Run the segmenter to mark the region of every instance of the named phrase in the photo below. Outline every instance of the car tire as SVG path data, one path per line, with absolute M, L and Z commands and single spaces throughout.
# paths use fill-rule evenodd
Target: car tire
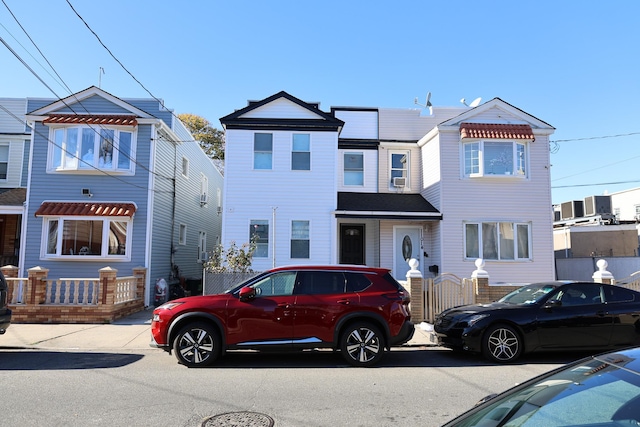
M 377 364 L 382 358 L 384 354 L 385 348 L 384 338 L 379 328 L 368 322 L 356 322 L 345 328 L 341 335 L 340 342 L 340 350 L 343 357 L 349 364 L 359 367 L 368 367 Z
M 523 347 L 523 343 L 517 331 L 512 327 L 505 324 L 500 324 L 489 327 L 483 336 L 482 351 L 484 356 L 488 359 L 495 362 L 504 363 L 515 361 L 522 353 Z
M 182 328 L 176 336 L 173 344 L 173 348 L 176 357 L 180 363 L 188 367 L 202 367 L 209 366 L 214 363 L 221 353 L 221 341 L 218 331 L 212 325 L 202 322 L 195 322 L 189 324 Z

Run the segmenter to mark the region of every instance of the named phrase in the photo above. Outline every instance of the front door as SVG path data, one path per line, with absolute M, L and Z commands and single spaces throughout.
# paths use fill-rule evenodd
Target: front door
M 365 243 L 365 235 L 364 237 L 365 227 L 361 224 L 341 224 L 340 229 L 341 235 L 340 264 L 365 265 L 365 255 L 364 251 Z
M 406 275 L 410 268 L 407 261 L 414 257 L 419 263 L 418 269 L 423 272 L 422 243 L 422 228 L 418 226 L 394 226 L 394 267 L 393 276 L 398 280 L 406 280 Z

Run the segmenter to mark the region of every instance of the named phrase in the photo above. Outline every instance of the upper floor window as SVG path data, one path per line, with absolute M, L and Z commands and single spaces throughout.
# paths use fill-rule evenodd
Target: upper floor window
M 291 166 L 292 170 L 310 170 L 310 159 L 311 155 L 310 148 L 310 134 L 294 134 L 293 133 Z
M 124 172 L 133 172 L 135 132 L 118 129 L 100 128 L 85 126 L 58 128 L 52 130 L 53 137 L 50 141 L 49 160 L 49 170 L 63 171 L 68 170 L 88 170 L 95 169 Z
M 70 257 L 80 257 L 84 259 L 107 258 L 120 258 L 125 260 L 130 258 L 129 238 L 132 232 L 130 220 L 100 218 L 82 219 L 61 217 L 57 218 L 51 217 L 44 220 L 44 230 L 45 236 L 42 240 L 45 258 Z
M 463 164 L 465 176 L 526 176 L 527 170 L 526 145 L 524 143 L 509 141 L 477 141 L 471 142 L 463 143 Z
M 209 187 L 207 175 L 201 174 L 200 191 L 200 200 L 201 204 L 205 204 L 208 203 L 208 185 Z
M 7 175 L 9 158 L 9 145 L 5 145 L 3 144 L 1 145 L 0 146 L 0 180 L 5 180 L 7 179 Z
M 179 242 L 178 240 L 179 245 L 186 245 L 187 241 L 187 226 L 184 224 L 180 224 L 179 227 Z
M 187 157 L 183 157 L 182 160 L 182 175 L 186 178 L 188 178 L 189 174 L 189 160 Z
M 201 231 L 199 232 L 198 249 L 198 261 L 201 262 L 206 262 L 208 258 L 208 255 L 206 249 L 206 232 Z
M 409 153 L 407 150 L 402 152 L 390 152 L 390 169 L 389 173 L 390 177 L 390 183 L 391 187 L 403 187 L 408 186 L 409 170 Z
M 268 257 L 269 235 L 269 227 L 268 220 L 251 220 L 250 223 L 250 231 L 249 229 L 250 240 L 255 240 L 256 245 L 256 249 L 254 253 L 254 257 L 263 258 Z
M 348 152 L 344 154 L 344 185 L 364 185 L 364 157 L 362 152 Z
M 480 223 L 466 223 L 464 231 L 465 233 L 465 257 L 471 259 L 483 258 L 489 260 L 530 260 L 530 225 L 526 223 L 494 222 L 484 222 Z
M 272 169 L 273 145 L 273 135 L 270 133 L 254 133 L 254 169 Z

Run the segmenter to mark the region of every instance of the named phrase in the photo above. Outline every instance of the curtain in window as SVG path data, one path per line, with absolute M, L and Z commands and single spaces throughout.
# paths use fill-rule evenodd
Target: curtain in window
M 499 223 L 500 247 L 500 259 L 505 260 L 510 260 L 514 259 L 514 233 L 513 224 L 509 223 Z
M 483 246 L 482 257 L 485 259 L 498 260 L 498 239 L 497 232 L 498 234 L 496 223 L 482 223 L 482 248 Z

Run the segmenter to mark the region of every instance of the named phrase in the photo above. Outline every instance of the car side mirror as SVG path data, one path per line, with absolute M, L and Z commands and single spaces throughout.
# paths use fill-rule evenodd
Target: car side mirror
M 556 299 L 552 299 L 552 300 L 547 301 L 544 306 L 545 309 L 550 308 L 562 306 L 562 302 L 560 300 Z
M 246 301 L 251 299 L 255 297 L 256 295 L 256 289 L 249 286 L 244 286 L 246 287 L 241 288 L 239 292 L 239 297 L 240 301 Z

